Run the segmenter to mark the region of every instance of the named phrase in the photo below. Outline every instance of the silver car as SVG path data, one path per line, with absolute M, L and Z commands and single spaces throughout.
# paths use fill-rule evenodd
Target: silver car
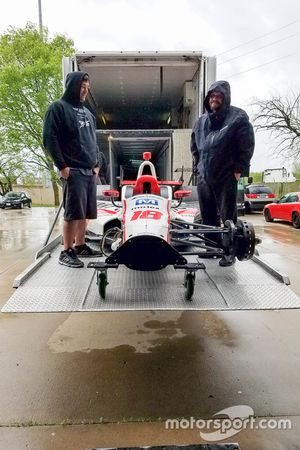
M 244 201 L 246 213 L 250 213 L 253 211 L 262 211 L 265 205 L 273 202 L 276 198 L 276 196 L 270 188 L 264 185 L 258 185 L 252 184 L 245 187 Z

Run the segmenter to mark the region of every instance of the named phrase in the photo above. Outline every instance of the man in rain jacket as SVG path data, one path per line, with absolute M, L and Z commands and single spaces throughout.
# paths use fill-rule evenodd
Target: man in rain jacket
M 249 175 L 250 162 L 254 149 L 254 133 L 247 114 L 241 109 L 231 105 L 230 84 L 225 81 L 216 81 L 210 88 L 205 98 L 204 103 L 206 111 L 196 122 L 193 129 L 191 139 L 191 150 L 197 172 L 197 187 L 202 220 L 205 225 L 219 226 L 227 220 L 237 221 L 237 208 L 236 204 L 237 192 L 237 184 L 240 177 Z M 220 266 L 227 266 L 234 263 L 235 259 L 230 256 L 223 256 L 220 262 Z
M 44 119 L 43 138 L 44 146 L 51 156 L 63 180 L 63 190 L 64 218 L 63 230 L 64 250 L 60 253 L 59 260 L 60 264 L 75 268 L 83 267 L 84 263 L 77 257 L 91 257 L 100 256 L 101 252 L 91 249 L 85 242 L 86 219 L 95 219 L 97 215 L 96 192 L 96 178 L 99 169 L 98 158 L 98 150 L 96 140 L 96 121 L 94 116 L 84 105 L 90 85 L 88 73 L 78 71 L 67 74 L 65 91 L 61 99 L 51 104 L 48 108 Z M 75 240 L 75 247 L 72 246 Z

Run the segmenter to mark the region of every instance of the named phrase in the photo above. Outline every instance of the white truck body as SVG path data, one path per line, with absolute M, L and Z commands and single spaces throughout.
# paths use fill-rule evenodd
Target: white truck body
M 151 151 L 158 179 L 178 179 L 183 165 L 186 184 L 192 174 L 192 162 L 189 145 L 192 126 L 203 111 L 203 100 L 209 86 L 216 78 L 216 57 L 205 57 L 201 52 L 84 52 L 63 59 L 63 78 L 69 71 L 80 70 L 89 73 L 91 84 L 90 94 L 88 98 L 88 105 L 97 117 L 97 137 L 99 146 L 109 163 L 108 181 L 112 188 L 117 188 L 121 179 L 135 179 L 144 151 Z

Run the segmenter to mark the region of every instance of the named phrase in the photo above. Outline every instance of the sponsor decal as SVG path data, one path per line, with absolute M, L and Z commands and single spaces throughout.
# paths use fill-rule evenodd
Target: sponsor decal
M 142 199 L 137 199 L 135 203 L 135 205 L 158 205 L 158 201 L 157 199 L 149 198 L 140 198 Z

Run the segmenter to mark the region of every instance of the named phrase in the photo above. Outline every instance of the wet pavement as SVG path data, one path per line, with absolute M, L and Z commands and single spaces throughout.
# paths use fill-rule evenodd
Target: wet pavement
M 293 430 L 244 430 L 223 442 L 239 442 L 242 450 L 298 449 L 300 425 L 300 362 L 299 337 L 300 311 L 292 311 L 153 312 L 30 314 L 0 314 L 0 356 L 1 360 L 0 385 L 0 449 L 66 450 L 120 446 L 205 443 L 197 429 L 165 430 L 164 419 L 180 417 L 209 418 L 222 409 L 237 405 L 249 405 L 260 418 L 290 418 Z M 0 210 L 0 302 L 2 306 L 13 291 L 11 287 L 13 278 L 29 264 L 44 240 L 54 215 L 54 209 L 34 208 L 30 210 Z M 290 276 L 293 290 L 300 296 L 300 230 L 295 230 L 288 224 L 264 222 L 261 214 L 251 214 L 250 218 L 264 242 L 258 248 L 272 264 Z

